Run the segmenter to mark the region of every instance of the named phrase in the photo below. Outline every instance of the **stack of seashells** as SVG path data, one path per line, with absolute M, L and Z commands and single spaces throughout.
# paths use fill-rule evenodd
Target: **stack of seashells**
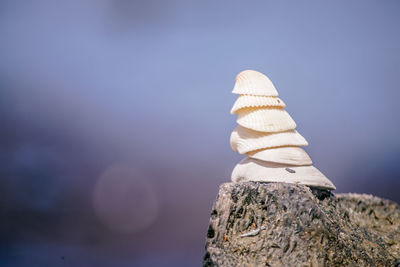
M 231 134 L 230 143 L 233 150 L 241 154 L 247 154 L 246 158 L 236 165 L 232 173 L 232 182 L 244 182 L 248 181 L 261 182 L 280 182 L 300 184 L 328 190 L 335 190 L 336 188 L 331 181 L 327 178 L 316 168 L 312 166 L 312 162 L 309 156 L 301 147 L 309 145 L 304 137 L 295 130 L 296 124 L 289 114 L 284 109 L 287 105 L 278 97 L 278 93 L 270 79 L 261 73 L 253 70 L 245 70 L 237 75 L 233 92 L 239 95 L 230 113 L 237 114 L 237 121 L 238 125 Z

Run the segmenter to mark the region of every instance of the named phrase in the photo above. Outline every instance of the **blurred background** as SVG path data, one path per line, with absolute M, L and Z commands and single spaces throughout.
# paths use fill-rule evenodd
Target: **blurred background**
M 368 193 L 400 202 L 400 104 L 400 15 L 400 3 L 396 1 L 172 1 L 93 0 L 89 1 L 26 1 L 2 0 L 0 7 L 0 266 L 201 266 L 210 210 L 221 183 L 228 182 L 233 166 L 244 157 L 230 150 L 229 137 L 237 122 L 229 112 L 237 96 L 231 94 L 235 76 L 242 70 L 255 69 L 269 76 L 298 126 L 298 131 L 311 143 L 306 149 L 316 166 L 334 182 L 338 192 Z

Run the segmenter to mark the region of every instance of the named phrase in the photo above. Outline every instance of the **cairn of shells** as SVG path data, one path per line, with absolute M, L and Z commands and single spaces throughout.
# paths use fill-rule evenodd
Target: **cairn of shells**
M 262 73 L 251 70 L 245 70 L 237 75 L 233 92 L 239 95 L 230 112 L 237 115 L 237 121 L 238 125 L 233 131 L 230 138 L 230 143 L 233 150 L 248 156 L 236 165 L 232 173 L 232 182 L 245 182 L 249 181 L 260 182 L 279 182 L 300 184 L 328 190 L 335 190 L 336 188 L 328 178 L 312 165 L 312 160 L 302 147 L 309 145 L 304 137 L 295 130 L 296 124 L 289 114 L 285 110 L 286 104 L 278 97 L 278 93 L 270 79 Z

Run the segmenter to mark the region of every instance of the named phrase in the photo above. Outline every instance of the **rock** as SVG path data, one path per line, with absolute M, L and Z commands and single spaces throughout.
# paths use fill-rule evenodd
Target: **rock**
M 334 195 L 328 191 L 319 190 L 300 185 L 280 183 L 226 183 L 221 185 L 218 196 L 213 206 L 209 225 L 206 236 L 206 252 L 203 263 L 204 266 L 400 266 L 400 206 L 394 202 L 369 195 L 351 194 L 340 194 Z

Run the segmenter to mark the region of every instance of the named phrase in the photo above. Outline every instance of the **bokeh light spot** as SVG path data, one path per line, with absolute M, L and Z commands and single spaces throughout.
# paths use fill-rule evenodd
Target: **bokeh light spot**
M 158 215 L 158 211 L 159 203 L 156 192 L 150 182 L 141 177 L 134 169 L 126 166 L 114 165 L 105 170 L 99 178 L 93 192 L 93 203 L 96 214 L 101 221 L 112 230 L 124 233 L 130 233 L 139 232 L 150 226 L 156 219 Z

